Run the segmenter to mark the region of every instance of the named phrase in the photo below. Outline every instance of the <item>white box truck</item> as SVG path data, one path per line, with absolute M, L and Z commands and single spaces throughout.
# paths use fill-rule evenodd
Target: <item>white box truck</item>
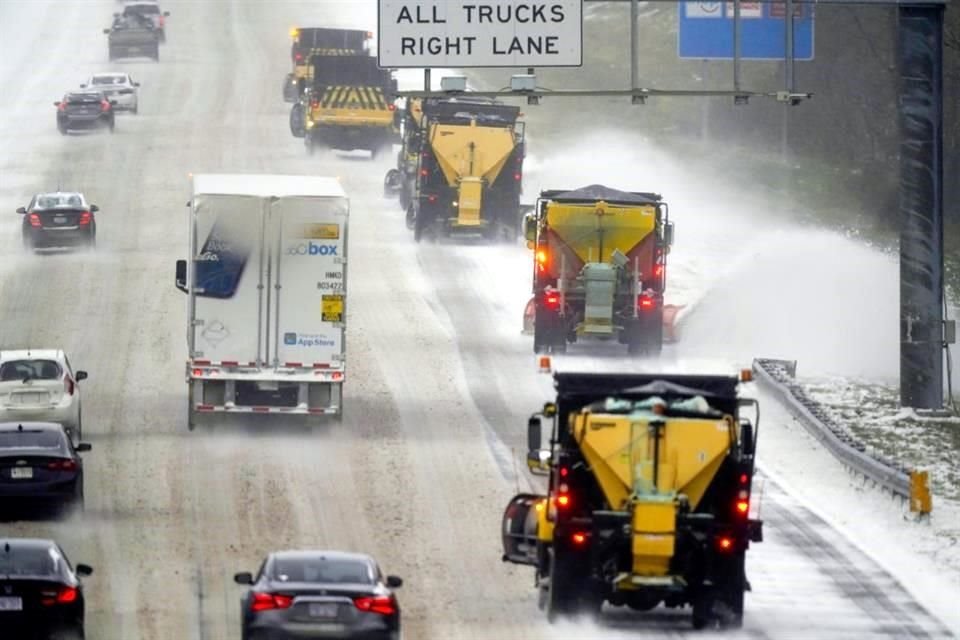
M 187 294 L 187 339 L 188 427 L 193 430 L 199 413 L 268 413 L 342 416 L 342 388 L 346 374 L 345 341 L 349 201 L 337 178 L 275 175 L 195 175 L 189 209 L 189 259 L 176 261 L 176 287 Z

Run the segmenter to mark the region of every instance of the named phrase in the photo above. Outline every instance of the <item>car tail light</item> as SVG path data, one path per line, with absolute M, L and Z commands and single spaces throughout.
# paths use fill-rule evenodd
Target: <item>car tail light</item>
M 64 380 L 64 384 L 65 392 L 69 395 L 73 395 L 75 389 L 75 385 L 72 379 L 65 377 Z
M 58 111 L 62 112 L 66 112 L 67 108 L 67 104 L 64 100 L 63 102 L 58 103 Z
M 41 227 L 42 223 L 39 214 L 35 213 L 31 213 L 29 216 L 29 222 L 32 227 Z
M 110 101 L 104 100 L 100 102 L 102 112 L 106 112 L 110 110 L 111 106 L 109 102 Z
M 163 15 L 159 15 L 158 18 L 158 26 L 160 27 L 164 27 L 165 23 L 165 19 Z
M 64 459 L 51 462 L 47 466 L 48 469 L 52 470 L 75 471 L 78 467 L 77 463 L 71 459 Z
M 41 592 L 41 604 L 45 606 L 52 606 L 58 604 L 70 604 L 77 601 L 79 595 L 78 588 L 66 586 L 60 588 L 58 592 L 46 591 Z
M 394 598 L 390 596 L 374 596 L 372 597 L 362 597 L 354 599 L 354 604 L 358 610 L 368 612 L 384 615 L 392 615 L 397 613 L 397 607 Z
M 85 211 L 81 213 L 79 220 L 79 225 L 86 225 L 90 224 L 92 220 L 92 216 L 91 212 Z
M 254 592 L 251 604 L 251 610 L 255 612 L 278 609 L 286 609 L 292 606 L 293 601 L 293 597 L 288 595 L 259 592 Z

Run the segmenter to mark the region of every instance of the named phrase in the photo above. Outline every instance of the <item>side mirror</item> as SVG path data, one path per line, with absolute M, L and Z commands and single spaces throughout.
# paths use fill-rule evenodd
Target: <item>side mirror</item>
M 529 213 L 524 218 L 524 235 L 527 242 L 534 243 L 536 242 L 537 225 L 537 219 L 535 213 Z
M 168 11 L 164 11 L 166 12 L 163 12 L 164 17 L 168 17 L 170 16 L 170 12 Z
M 134 87 L 140 87 L 140 83 L 138 82 L 134 82 L 132 83 Z
M 400 577 L 391 575 L 386 577 L 386 583 L 387 587 L 392 588 L 398 588 L 403 585 L 403 581 Z
M 19 214 L 26 214 L 27 212 L 25 208 L 26 207 L 20 207 L 15 211 Z
M 92 445 L 88 443 L 81 442 L 76 445 L 75 450 L 78 452 L 88 452 L 92 450 Z
M 89 377 L 87 371 L 86 371 L 81 370 L 76 372 L 75 377 L 76 381 L 78 382 L 86 379 Z
M 85 84 L 79 84 L 80 88 L 85 88 L 89 85 Z
M 84 564 L 77 564 L 75 568 L 75 572 L 78 577 L 87 577 L 93 574 L 93 569 L 91 566 Z
M 176 264 L 175 285 L 177 289 L 185 293 L 188 293 L 187 284 L 187 264 L 186 260 L 177 260 Z
M 252 573 L 248 572 L 239 572 L 234 575 L 234 582 L 241 585 L 253 585 L 254 583 Z
M 109 103 L 113 106 L 115 106 L 119 103 L 115 100 L 109 100 Z
M 57 101 L 58 102 L 53 102 L 53 106 L 58 107 L 61 105 L 61 102 Z
M 110 34 L 111 30 L 112 29 L 106 28 L 104 30 L 103 28 L 103 33 L 106 34 Z
M 90 211 L 93 213 L 95 213 L 99 211 L 99 207 L 96 205 L 94 204 L 90 206 Z
M 549 475 L 550 471 L 551 453 L 548 449 L 536 449 L 528 452 L 527 457 L 527 465 L 529 470 L 532 474 L 544 476 Z
M 672 246 L 674 239 L 674 224 L 671 222 L 667 222 L 664 228 L 664 244 L 668 246 Z
M 533 451 L 541 448 L 542 436 L 542 424 L 539 416 L 532 416 L 528 421 L 528 430 L 527 434 L 528 444 L 528 451 Z

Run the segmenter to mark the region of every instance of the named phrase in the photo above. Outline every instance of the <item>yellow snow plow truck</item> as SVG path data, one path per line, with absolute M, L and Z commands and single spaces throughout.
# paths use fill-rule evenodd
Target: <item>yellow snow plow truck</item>
M 304 139 L 307 154 L 312 155 L 319 146 L 348 151 L 355 150 L 368 150 L 374 158 L 381 152 L 390 149 L 399 136 L 399 115 L 395 103 L 398 86 L 392 71 L 378 68 L 376 57 L 366 55 L 315 55 L 312 60 L 313 70 L 311 84 L 291 110 L 290 120 L 291 134 Z
M 740 382 L 751 379 L 747 369 L 740 376 L 652 374 L 555 373 L 556 403 L 548 403 L 528 421 L 528 465 L 533 473 L 549 476 L 547 495 L 519 494 L 510 501 L 502 518 L 503 561 L 534 566 L 540 606 L 551 622 L 567 616 L 599 614 L 604 602 L 645 612 L 661 604 L 673 608 L 691 605 L 694 628 L 742 626 L 745 591 L 750 589 L 745 572 L 746 552 L 752 542 L 762 542 L 762 522 L 751 517 L 751 494 L 759 412 L 755 401 L 739 396 Z M 541 449 L 542 419 L 552 420 L 551 449 Z M 754 422 L 740 415 L 743 408 L 756 409 Z
M 514 239 L 520 235 L 522 217 L 520 203 L 524 149 L 524 124 L 520 119 L 519 107 L 507 105 L 491 99 L 458 97 L 437 99 L 412 99 L 408 103 L 403 120 L 403 147 L 399 155 L 397 168 L 389 171 L 385 179 L 385 195 L 399 195 L 400 204 L 406 213 L 407 226 L 413 230 L 417 242 L 425 235 L 479 234 L 488 239 Z
M 614 340 L 626 345 L 630 354 L 659 355 L 663 344 L 665 319 L 671 323 L 675 314 L 664 306 L 667 256 L 673 241 L 673 225 L 669 220 L 668 207 L 659 194 L 619 191 L 598 184 L 571 191 L 542 191 L 534 210 L 525 217 L 525 233 L 528 245 L 533 251 L 533 298 L 527 307 L 527 316 L 531 315 L 535 353 L 564 352 L 568 343 L 583 339 Z
M 312 84 L 313 74 L 311 59 L 315 56 L 369 55 L 373 33 L 361 30 L 334 28 L 294 28 L 290 30 L 291 43 L 291 57 L 292 71 L 285 76 L 283 87 L 283 99 L 289 103 L 295 103 L 306 89 Z

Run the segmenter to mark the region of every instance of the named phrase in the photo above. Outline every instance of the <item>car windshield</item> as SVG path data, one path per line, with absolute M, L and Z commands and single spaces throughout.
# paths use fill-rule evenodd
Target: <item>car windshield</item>
M 125 84 L 125 76 L 93 76 L 91 85 L 120 85 Z
M 49 576 L 62 577 L 65 568 L 59 554 L 48 548 L 18 548 L 11 546 L 9 547 L 0 547 L 0 576 Z
M 293 557 L 276 559 L 273 569 L 273 579 L 283 582 L 301 582 L 324 583 L 357 584 L 373 584 L 373 576 L 368 564 L 360 560 L 336 558 L 312 557 Z
M 61 369 L 57 362 L 50 360 L 13 360 L 0 364 L 0 382 L 19 380 L 57 380 L 61 374 Z
M 46 430 L 41 431 L 35 430 L 18 431 L 4 431 L 0 432 L 0 450 L 5 449 L 46 449 L 61 450 L 63 442 L 62 434 L 56 431 Z

